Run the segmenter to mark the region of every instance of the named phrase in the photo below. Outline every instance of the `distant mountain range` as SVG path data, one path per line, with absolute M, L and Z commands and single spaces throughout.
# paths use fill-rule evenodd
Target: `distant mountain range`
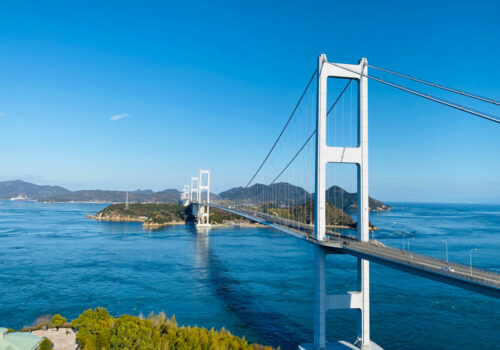
M 19 180 L 15 180 L 13 181 L 8 181 L 0 182 L 0 199 L 9 199 L 17 196 L 20 194 L 24 194 L 33 199 L 37 199 L 46 197 L 62 195 L 66 195 L 71 193 L 71 191 L 65 188 L 58 186 L 41 186 Z
M 277 202 L 278 206 L 284 205 L 289 206 L 299 205 L 313 199 L 313 194 L 300 187 L 284 182 L 270 185 L 256 184 L 247 188 L 239 187 L 232 188 L 219 194 L 220 197 L 224 200 L 235 202 L 244 202 L 258 204 L 271 201 Z M 337 186 L 333 186 L 326 190 L 326 200 L 334 206 L 345 211 L 353 211 L 357 210 L 357 193 L 351 193 Z M 369 196 L 369 207 L 371 211 L 389 211 L 391 207 Z
M 13 181 L 8 181 L 0 182 L 0 199 L 9 199 L 23 193 L 28 197 L 43 202 L 125 202 L 126 196 L 126 191 L 94 190 L 88 190 L 72 191 L 59 186 L 42 186 L 18 180 Z M 129 191 L 129 202 L 168 202 L 177 203 L 180 197 L 180 192 L 175 189 L 168 189 L 163 191 L 155 192 L 151 190 L 143 190 Z
M 94 190 L 88 190 L 72 191 L 59 186 L 42 186 L 18 180 L 0 182 L 0 199 L 9 199 L 22 194 L 41 202 L 108 202 L 112 203 L 125 202 L 126 191 Z M 223 192 L 218 195 L 214 193 L 210 194 L 212 201 L 223 200 L 238 202 L 246 201 L 252 203 L 277 202 L 279 206 L 292 206 L 302 204 L 313 199 L 313 194 L 300 187 L 283 182 L 270 185 L 256 184 L 248 188 L 236 187 Z M 177 203 L 180 198 L 180 192 L 176 189 L 168 189 L 156 192 L 149 190 L 128 191 L 129 202 L 150 203 L 160 202 L 165 203 Z M 348 192 L 337 186 L 331 186 L 326 193 L 327 201 L 334 206 L 345 211 L 355 211 L 357 207 L 357 194 Z M 369 204 L 371 211 L 385 211 L 390 209 L 391 207 L 375 199 L 370 197 Z
M 93 190 L 83 190 L 81 191 L 76 191 L 65 194 L 39 198 L 38 201 L 43 202 L 110 202 L 114 203 L 121 202 L 125 202 L 126 198 L 126 191 Z M 143 203 L 147 202 L 178 203 L 180 196 L 180 192 L 175 189 L 168 189 L 163 191 L 155 192 L 151 190 L 145 191 L 140 190 L 128 192 L 128 198 L 129 202 L 136 202 Z
M 232 188 L 218 194 L 222 199 L 235 202 L 247 202 L 252 203 L 277 202 L 278 205 L 282 205 L 291 206 L 303 203 L 313 198 L 312 195 L 301 187 L 295 186 L 288 183 L 281 182 L 270 185 L 258 184 L 253 185 L 247 188 L 239 187 Z

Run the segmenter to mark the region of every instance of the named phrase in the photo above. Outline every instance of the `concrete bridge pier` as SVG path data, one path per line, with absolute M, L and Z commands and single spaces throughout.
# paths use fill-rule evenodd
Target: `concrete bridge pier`
M 191 207 L 191 211 L 190 213 L 195 219 L 195 224 L 197 228 L 208 228 L 211 226 L 208 220 L 209 220 L 209 216 L 207 216 L 207 210 L 208 206 L 198 202 L 192 202 L 194 203 L 190 203 Z
M 326 256 L 329 252 L 326 248 L 316 244 L 315 249 L 314 310 L 314 342 L 309 344 L 304 344 L 299 346 L 299 350 L 321 350 L 344 349 L 371 350 L 381 350 L 383 349 L 370 340 L 369 307 L 369 262 L 362 259 L 358 259 L 358 277 L 359 287 L 357 291 L 352 291 L 341 294 L 329 295 L 326 291 L 326 272 L 325 268 Z M 340 309 L 354 309 L 358 310 L 360 315 L 358 331 L 358 337 L 353 343 L 343 340 L 333 343 L 326 342 L 326 314 L 328 310 L 338 310 Z

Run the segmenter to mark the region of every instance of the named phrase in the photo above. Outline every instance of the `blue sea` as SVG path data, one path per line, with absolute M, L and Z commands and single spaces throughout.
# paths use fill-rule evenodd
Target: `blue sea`
M 169 227 L 153 232 L 144 231 L 138 223 L 107 223 L 90 220 L 85 217 L 104 208 L 105 204 L 45 204 L 2 201 L 0 205 L 0 326 L 19 328 L 30 324 L 41 315 L 59 313 L 71 320 L 86 309 L 103 305 L 114 315 L 124 314 L 145 315 L 152 311 L 175 315 L 180 324 L 229 329 L 234 334 L 245 337 L 250 341 L 296 350 L 298 343 L 312 341 L 313 315 L 313 249 L 309 243 L 266 228 L 216 228 L 207 233 L 198 232 L 190 225 Z M 372 339 L 386 349 L 500 349 L 500 300 L 371 263 L 371 321 Z M 406 249 L 409 237 L 411 251 L 445 258 L 445 245 L 441 240 L 448 240 L 449 260 L 469 264 L 469 249 L 477 248 L 472 257 L 474 266 L 500 272 L 500 205 L 391 203 L 394 208 L 390 212 L 374 213 L 369 219 L 381 230 L 375 231 L 375 238 L 390 246 L 402 247 L 404 233 Z M 327 259 L 328 276 L 327 288 L 330 293 L 344 292 L 355 288 L 356 259 L 343 255 L 329 255 Z M 355 340 L 357 323 L 356 310 L 328 312 L 327 334 L 330 340 Z

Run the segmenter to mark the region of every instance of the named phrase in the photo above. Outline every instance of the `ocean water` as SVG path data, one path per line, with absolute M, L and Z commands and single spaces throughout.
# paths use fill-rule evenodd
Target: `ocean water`
M 216 228 L 207 233 L 199 233 L 191 226 L 175 226 L 152 232 L 144 231 L 138 223 L 108 223 L 89 220 L 85 215 L 97 212 L 105 206 L 100 204 L 45 204 L 2 201 L 0 205 L 0 325 L 16 328 L 31 324 L 39 315 L 60 313 L 71 320 L 85 309 L 104 306 L 115 316 L 123 313 L 147 315 L 151 311 L 175 314 L 180 324 L 229 329 L 233 333 L 255 342 L 295 349 L 298 343 L 312 341 L 313 315 L 313 250 L 311 244 L 266 228 Z M 500 349 L 500 300 L 371 263 L 371 325 L 372 339 L 386 349 Z M 444 258 L 445 246 L 442 240 L 448 240 L 450 260 L 469 264 L 469 249 L 478 248 L 473 254 L 473 266 L 500 271 L 500 205 L 475 205 L 391 203 L 395 208 L 389 212 L 372 214 L 370 219 L 380 230 L 375 232 L 375 238 L 388 245 L 403 247 L 403 232 L 413 251 Z M 355 258 L 343 255 L 329 255 L 327 259 L 328 278 L 326 287 L 330 293 L 343 292 L 354 288 Z M 356 310 L 328 311 L 327 332 L 329 340 L 343 339 L 352 340 L 356 337 Z

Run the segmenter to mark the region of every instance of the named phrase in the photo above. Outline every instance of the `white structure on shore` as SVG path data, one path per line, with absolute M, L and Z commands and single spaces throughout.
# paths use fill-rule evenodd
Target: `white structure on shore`
M 8 332 L 8 328 L 0 327 L 0 349 L 11 350 L 33 350 L 37 349 L 42 340 L 42 338 L 29 332 Z

